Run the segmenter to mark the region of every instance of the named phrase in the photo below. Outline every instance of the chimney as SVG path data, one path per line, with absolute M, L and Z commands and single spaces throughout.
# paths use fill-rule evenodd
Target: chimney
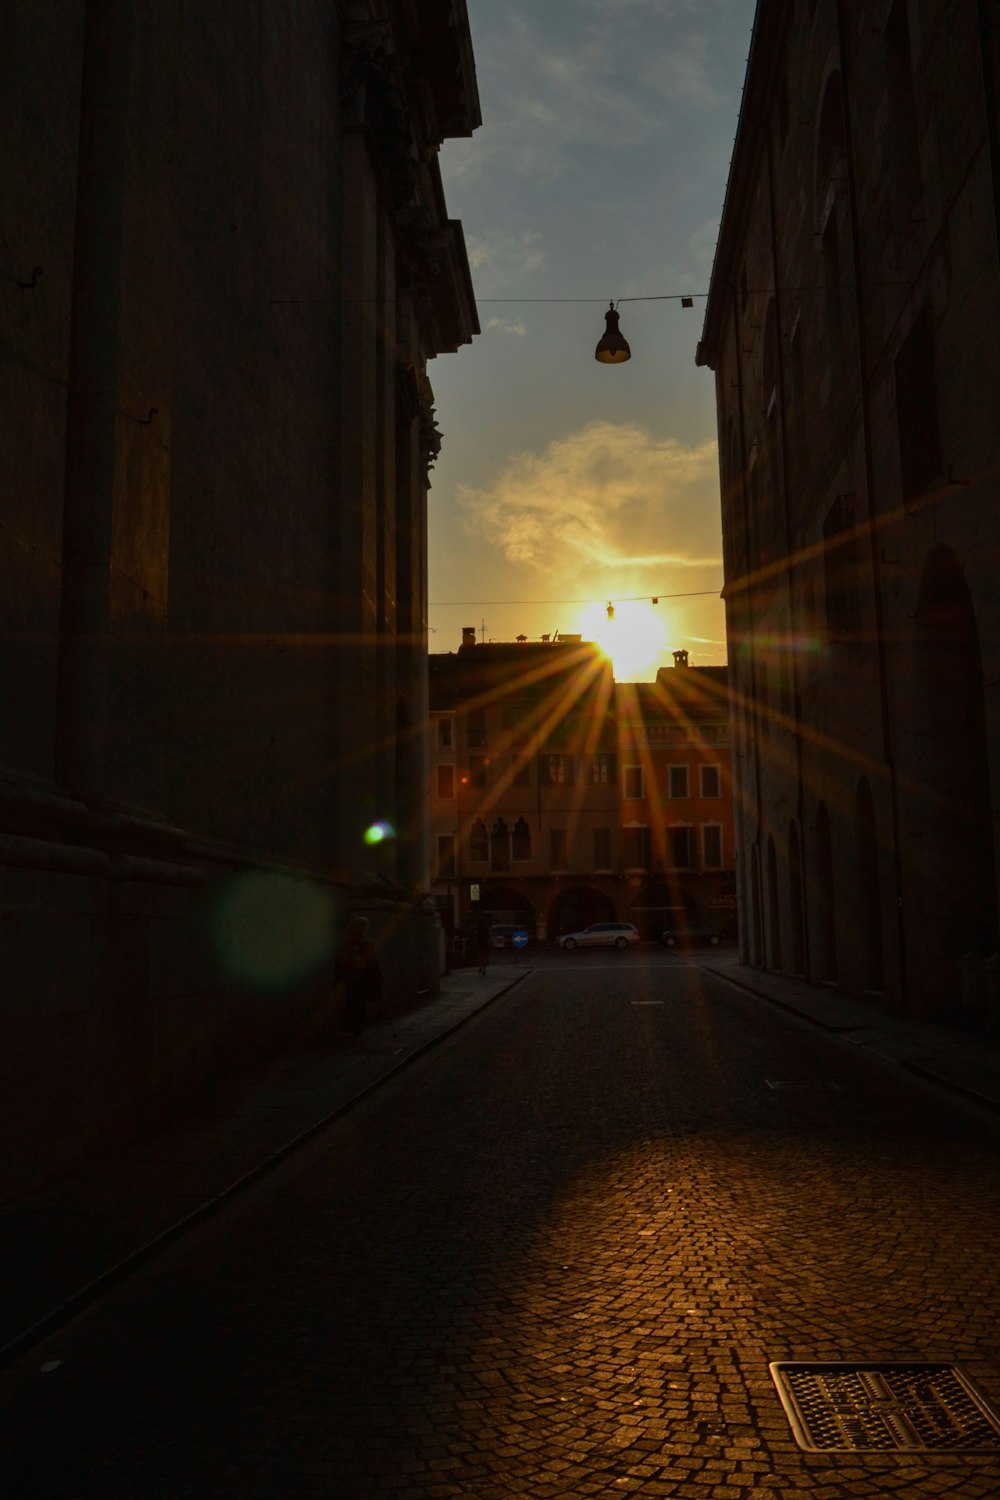
M 673 650 L 674 668 L 686 668 L 688 665 L 688 658 L 689 654 L 687 650 Z
M 463 627 L 462 632 L 462 647 L 475 646 L 476 642 L 476 627 Z

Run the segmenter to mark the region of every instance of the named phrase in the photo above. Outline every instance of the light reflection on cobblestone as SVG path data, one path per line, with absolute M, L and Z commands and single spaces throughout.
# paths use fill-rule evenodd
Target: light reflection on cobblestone
M 804 1454 L 794 1441 L 767 1369 L 770 1359 L 948 1359 L 962 1364 L 997 1398 L 1000 1187 L 996 1136 L 947 1113 L 913 1085 L 685 970 L 621 973 L 539 976 L 370 1103 L 75 1327 L 56 1384 L 28 1392 L 22 1376 L 12 1382 L 42 1451 L 53 1432 L 94 1486 L 78 1493 L 168 1500 L 190 1482 L 197 1497 L 306 1495 L 497 1500 L 623 1495 L 818 1500 L 888 1495 L 986 1500 L 1000 1492 L 1000 1458 Z M 838 1083 L 840 1088 L 767 1089 L 768 1076 Z M 667 1007 L 632 1007 L 656 983 Z

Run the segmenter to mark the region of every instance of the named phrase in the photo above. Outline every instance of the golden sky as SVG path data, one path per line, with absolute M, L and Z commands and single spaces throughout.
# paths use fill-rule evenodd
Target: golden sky
M 651 678 L 675 648 L 686 648 L 694 664 L 726 660 L 713 376 L 694 365 L 736 121 L 753 13 L 752 0 L 574 0 L 468 0 L 484 121 L 472 141 L 446 142 L 441 159 L 450 215 L 463 219 L 483 333 L 473 344 L 430 365 L 444 441 L 430 495 L 430 650 L 455 650 L 467 624 L 489 641 L 576 631 L 606 640 L 620 680 Z M 593 356 L 610 300 L 616 300 L 633 359 L 618 367 L 600 365 Z M 694 296 L 694 308 L 682 309 L 680 294 Z

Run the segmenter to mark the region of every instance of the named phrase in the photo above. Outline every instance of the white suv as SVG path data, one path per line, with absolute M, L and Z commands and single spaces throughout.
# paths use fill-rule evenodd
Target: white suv
M 560 939 L 560 946 L 565 949 L 574 949 L 579 946 L 609 946 L 621 949 L 640 941 L 638 929 L 632 923 L 614 922 L 593 923 L 583 930 L 563 935 Z

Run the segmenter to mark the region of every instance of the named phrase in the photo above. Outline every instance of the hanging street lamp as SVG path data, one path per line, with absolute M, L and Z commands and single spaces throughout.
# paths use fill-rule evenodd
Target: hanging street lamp
M 619 329 L 619 315 L 612 302 L 609 306 L 609 310 L 605 313 L 606 329 L 595 350 L 596 361 L 607 364 L 622 364 L 631 358 L 630 347 Z

